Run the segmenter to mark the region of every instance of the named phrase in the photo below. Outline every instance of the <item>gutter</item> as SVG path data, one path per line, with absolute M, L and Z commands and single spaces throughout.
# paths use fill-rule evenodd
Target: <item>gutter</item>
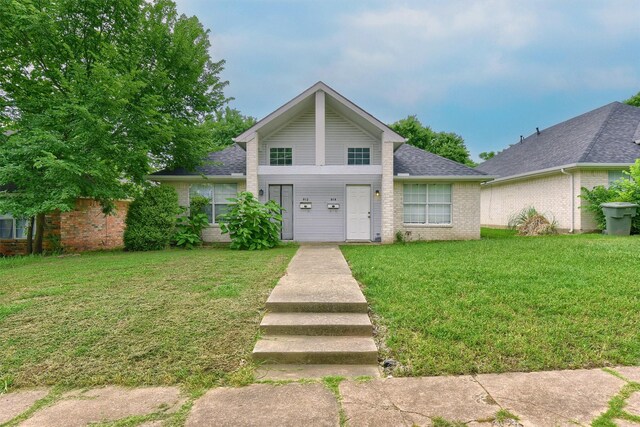
M 489 184 L 496 184 L 509 181 L 527 178 L 535 176 L 550 174 L 564 170 L 580 168 L 591 169 L 606 169 L 619 168 L 623 169 L 631 166 L 635 163 L 573 163 L 564 165 L 517 174 L 504 177 L 498 177 Z
M 467 175 L 469 176 L 461 175 L 425 175 L 421 176 L 415 175 L 394 175 L 393 177 L 394 181 L 422 181 L 426 180 L 433 181 L 460 181 L 481 182 L 485 182 L 490 181 L 498 177 L 495 176 L 483 175 Z
M 575 216 L 575 192 L 574 179 L 574 175 L 575 174 L 566 172 L 564 168 L 561 168 L 560 171 L 563 174 L 571 177 L 570 183 L 571 187 L 570 193 L 571 201 L 571 227 L 569 231 L 569 233 L 573 234 L 574 232 Z
M 235 182 L 242 181 L 246 180 L 246 175 L 242 174 L 236 175 L 148 175 L 144 178 L 151 181 L 164 182 L 174 182 L 179 181 L 200 182 L 208 180 L 215 180 L 219 182 Z

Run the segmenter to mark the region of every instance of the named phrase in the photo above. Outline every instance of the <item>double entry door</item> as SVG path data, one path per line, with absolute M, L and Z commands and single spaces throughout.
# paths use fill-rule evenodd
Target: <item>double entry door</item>
M 269 185 L 269 199 L 279 204 L 283 208 L 282 215 L 282 219 L 281 240 L 293 240 L 293 185 Z

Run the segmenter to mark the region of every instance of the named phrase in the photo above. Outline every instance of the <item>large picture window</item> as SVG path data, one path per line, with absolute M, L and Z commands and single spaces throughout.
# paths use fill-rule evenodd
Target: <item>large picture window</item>
M 237 197 L 237 183 L 224 183 L 222 184 L 195 184 L 190 186 L 190 198 L 197 196 L 201 196 L 207 198 L 211 203 L 205 207 L 204 213 L 206 213 L 211 224 L 216 223 L 219 216 L 227 212 L 230 203 L 228 199 Z
M 370 148 L 348 148 L 347 155 L 347 165 L 370 165 Z
M 403 223 L 411 224 L 447 225 L 452 223 L 452 209 L 451 184 L 405 184 L 403 191 Z
M 609 186 L 610 186 L 617 181 L 623 178 L 631 180 L 631 176 L 629 174 L 625 174 L 622 170 L 609 170 L 608 173 L 608 182 Z
M 0 239 L 25 239 L 27 230 L 27 220 L 23 219 L 16 219 L 9 215 L 2 215 L 0 218 Z
M 273 147 L 275 148 L 270 148 L 270 165 L 275 166 L 285 166 L 292 165 L 292 148 Z

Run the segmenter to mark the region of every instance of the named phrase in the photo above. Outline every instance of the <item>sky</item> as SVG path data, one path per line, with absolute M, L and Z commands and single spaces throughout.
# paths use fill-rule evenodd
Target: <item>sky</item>
M 225 93 L 234 99 L 230 105 L 243 113 L 260 119 L 320 80 L 384 122 L 390 123 L 413 114 L 436 131 L 455 132 L 463 136 L 475 160 L 481 151 L 498 151 L 534 132 L 614 101 L 622 101 L 640 91 L 640 0 L 528 0 L 370 1 L 356 0 L 177 0 L 178 12 L 197 17 L 210 32 L 212 59 L 227 61 L 221 78 L 230 81 Z

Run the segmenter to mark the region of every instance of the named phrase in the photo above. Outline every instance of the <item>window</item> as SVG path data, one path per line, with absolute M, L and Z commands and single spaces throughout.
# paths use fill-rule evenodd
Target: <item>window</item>
M 283 148 L 270 148 L 270 165 L 275 166 L 285 166 L 292 165 L 292 148 Z
M 28 221 L 24 219 L 15 219 L 8 215 L 0 216 L 0 239 L 25 239 L 27 236 L 27 225 Z
M 211 203 L 205 207 L 204 213 L 206 213 L 210 223 L 212 224 L 217 222 L 217 218 L 222 214 L 227 212 L 229 203 L 230 203 L 227 199 L 237 197 L 237 183 L 226 183 L 224 184 L 195 184 L 190 186 L 190 198 L 196 196 L 201 196 L 207 198 Z
M 403 222 L 409 224 L 452 224 L 452 219 L 451 184 L 405 184 L 403 194 L 403 205 L 404 217 Z
M 610 186 L 615 182 L 622 178 L 631 179 L 631 176 L 624 173 L 620 170 L 611 170 L 609 171 L 608 172 L 608 182 L 609 186 Z
M 370 165 L 370 148 L 348 148 L 347 157 L 347 165 Z

